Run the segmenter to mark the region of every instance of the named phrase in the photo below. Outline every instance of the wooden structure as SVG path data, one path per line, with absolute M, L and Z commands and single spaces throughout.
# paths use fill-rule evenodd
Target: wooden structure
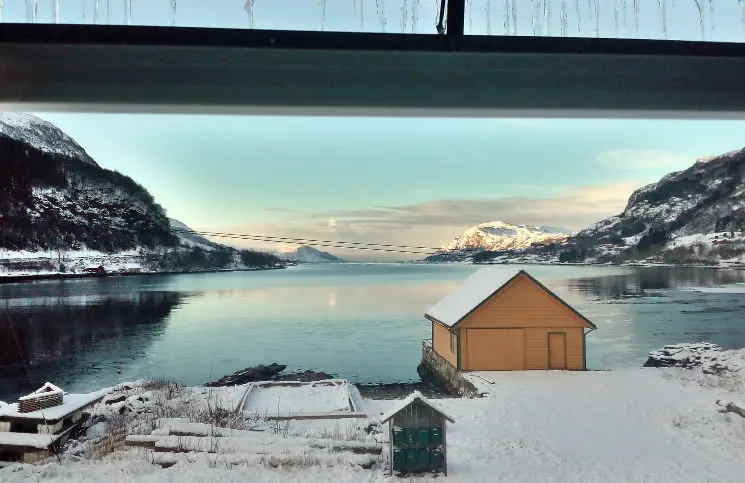
M 63 403 L 63 392 L 59 387 L 47 382 L 41 388 L 30 394 L 19 398 L 18 409 L 19 413 L 27 413 L 62 405 Z
M 47 383 L 37 391 L 21 398 L 17 404 L 0 404 L 0 461 L 16 461 L 31 463 L 41 460 L 51 455 L 54 450 L 66 441 L 70 434 L 85 418 L 85 409 L 99 401 L 107 394 L 107 390 L 86 394 L 67 394 L 51 383 Z
M 381 424 L 389 423 L 390 473 L 441 472 L 447 475 L 447 451 L 446 422 L 455 423 L 453 418 L 434 406 L 417 391 L 396 405 L 387 413 L 381 417 Z
M 432 323 L 432 344 L 435 351 L 459 371 L 543 370 L 547 369 L 568 370 L 586 370 L 586 334 L 597 327 L 525 271 L 505 274 L 503 267 L 487 267 L 479 270 L 466 280 L 463 284 L 432 307 L 424 316 Z

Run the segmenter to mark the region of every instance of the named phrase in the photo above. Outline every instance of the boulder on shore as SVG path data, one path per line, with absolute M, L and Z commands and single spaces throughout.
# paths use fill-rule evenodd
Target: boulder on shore
M 251 382 L 271 380 L 278 374 L 286 369 L 286 365 L 274 363 L 267 366 L 262 364 L 254 367 L 247 368 L 230 375 L 222 377 L 216 381 L 205 384 L 208 387 L 217 387 L 241 385 Z
M 221 378 L 216 381 L 205 384 L 208 387 L 219 387 L 240 385 L 252 382 L 267 381 L 291 381 L 310 382 L 331 379 L 335 377 L 325 372 L 308 370 L 294 373 L 280 375 L 281 372 L 285 370 L 287 366 L 282 364 L 273 363 L 269 365 L 260 365 L 244 369 L 235 373 Z
M 709 374 L 718 374 L 733 369 L 732 364 L 727 354 L 720 346 L 710 343 L 685 343 L 664 346 L 661 350 L 650 352 L 648 359 L 642 367 L 678 367 L 688 369 L 701 367 L 703 372 Z

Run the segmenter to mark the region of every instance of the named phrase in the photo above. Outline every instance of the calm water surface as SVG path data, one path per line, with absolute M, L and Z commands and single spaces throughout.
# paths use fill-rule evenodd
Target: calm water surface
M 357 382 L 398 382 L 416 379 L 422 340 L 431 334 L 423 313 L 477 268 L 463 265 L 347 264 L 292 267 L 288 270 L 203 274 L 119 277 L 0 285 L 0 398 L 10 399 L 49 379 L 70 391 L 82 391 L 144 377 L 168 376 L 187 384 L 201 384 L 245 367 L 277 361 L 295 369 L 320 369 Z M 710 341 L 728 348 L 745 346 L 745 286 L 734 285 L 745 281 L 743 271 L 699 269 L 522 266 L 597 324 L 599 330 L 588 335 L 588 367 L 598 369 L 642 366 L 647 352 L 664 344 L 687 341 Z M 516 267 L 502 266 L 505 271 L 515 272 Z M 31 382 L 22 361 L 26 361 Z

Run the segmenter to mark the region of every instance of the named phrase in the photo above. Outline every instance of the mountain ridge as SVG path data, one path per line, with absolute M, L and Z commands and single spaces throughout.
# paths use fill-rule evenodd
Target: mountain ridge
M 326 252 L 307 245 L 303 245 L 292 248 L 289 248 L 278 253 L 279 258 L 289 262 L 302 263 L 345 263 L 346 260 Z
M 603 219 L 579 232 L 567 242 L 569 247 L 563 254 L 562 261 L 593 261 L 654 258 L 661 260 L 674 261 L 678 258 L 701 261 L 707 258 L 711 261 L 739 256 L 745 250 L 735 235 L 745 229 L 745 148 L 718 155 L 699 158 L 688 168 L 666 174 L 656 182 L 640 187 L 631 194 L 623 211 L 619 214 Z M 693 244 L 710 243 L 717 238 L 730 240 L 719 243 L 728 247 L 697 247 L 699 252 L 703 250 L 711 253 L 683 253 Z
M 572 233 L 568 230 L 554 227 L 521 224 L 519 225 L 497 220 L 479 224 L 466 230 L 460 235 L 455 237 L 441 246 L 442 250 L 488 250 L 488 251 L 521 249 L 540 244 L 556 243 L 564 240 Z

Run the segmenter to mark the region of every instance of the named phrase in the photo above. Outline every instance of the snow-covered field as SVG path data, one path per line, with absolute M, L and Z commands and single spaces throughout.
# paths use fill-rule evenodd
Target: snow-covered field
M 706 374 L 700 369 L 650 368 L 620 371 L 479 373 L 469 376 L 488 397 L 477 399 L 444 399 L 431 401 L 453 416 L 456 423 L 447 429 L 449 482 L 696 482 L 745 482 L 745 418 L 733 413 L 722 413 L 718 400 L 745 401 L 745 375 L 736 369 L 725 375 Z M 384 446 L 388 432 L 375 424 L 395 402 L 361 399 L 358 410 L 367 414 L 367 420 L 299 421 L 244 424 L 242 431 L 212 430 L 212 438 L 192 439 L 208 433 L 209 424 L 194 425 L 186 420 L 164 420 L 153 433 L 161 449 L 125 448 L 96 460 L 67 453 L 62 462 L 38 466 L 16 466 L 0 471 L 0 482 L 57 482 L 110 481 L 139 483 L 237 481 L 278 482 L 332 481 L 336 483 L 386 480 L 384 456 L 372 456 L 377 463 L 367 470 L 362 463 L 371 457 L 360 450 Z M 239 404 L 242 389 L 179 389 L 163 400 L 163 391 L 150 389 L 144 403 L 138 399 L 145 389 L 133 387 L 124 399 L 115 404 L 98 404 L 96 411 L 109 416 L 120 413 L 125 405 L 136 406 L 146 415 L 149 400 L 160 400 L 194 422 L 201 411 L 179 409 L 185 400 L 204 402 L 206 396 L 223 398 L 231 408 Z M 187 448 L 207 439 L 213 441 L 214 452 L 163 453 L 171 447 Z M 734 367 L 745 367 L 745 349 L 727 354 Z M 424 475 L 414 481 L 443 480 Z M 156 463 L 165 461 L 174 465 L 165 469 Z

